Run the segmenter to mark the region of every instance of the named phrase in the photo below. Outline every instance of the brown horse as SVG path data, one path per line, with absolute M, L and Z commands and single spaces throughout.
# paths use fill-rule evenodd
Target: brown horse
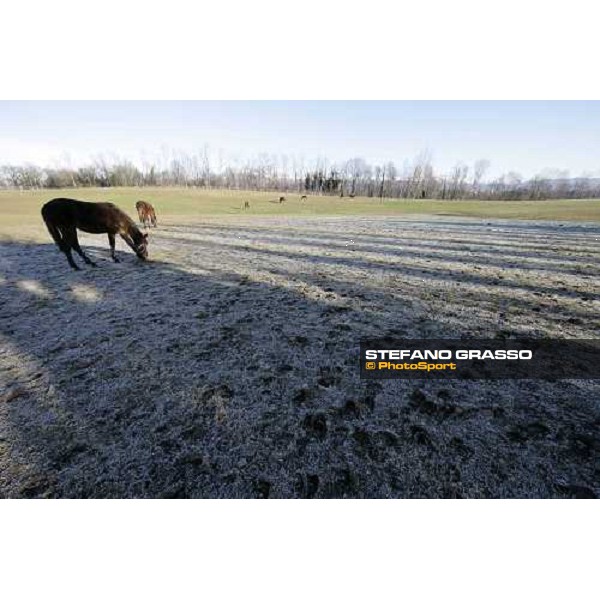
M 138 213 L 140 223 L 146 227 L 150 224 L 154 227 L 156 227 L 157 223 L 155 211 L 153 207 L 150 203 L 143 201 L 138 201 L 135 206 Z
M 50 234 L 61 251 L 65 253 L 70 266 L 74 269 L 79 270 L 71 255 L 71 250 L 75 250 L 88 265 L 97 266 L 84 253 L 79 245 L 77 234 L 77 229 L 90 233 L 99 234 L 104 233 L 108 234 L 111 256 L 114 262 L 120 262 L 115 253 L 115 235 L 119 234 L 141 260 L 147 259 L 147 234 L 142 234 L 131 218 L 112 203 L 95 203 L 63 198 L 57 198 L 46 203 L 40 211 Z

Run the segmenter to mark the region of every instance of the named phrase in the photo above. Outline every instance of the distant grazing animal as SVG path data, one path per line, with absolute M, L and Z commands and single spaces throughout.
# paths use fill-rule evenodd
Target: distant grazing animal
M 147 248 L 147 234 L 141 232 L 129 216 L 112 203 L 104 203 L 86 202 L 72 199 L 58 198 L 45 203 L 41 210 L 41 214 L 50 234 L 61 251 L 65 253 L 70 266 L 76 270 L 80 270 L 71 255 L 71 250 L 75 250 L 88 265 L 96 266 L 96 264 L 86 256 L 79 245 L 77 234 L 77 229 L 89 233 L 99 234 L 104 233 L 108 234 L 111 256 L 114 262 L 120 262 L 115 253 L 115 235 L 119 234 L 141 260 L 146 260 L 148 255 Z
M 306 195 L 302 195 L 300 198 L 301 203 L 302 202 L 307 200 L 307 196 Z
M 356 194 L 353 193 L 349 194 L 350 199 L 351 198 L 353 198 L 356 196 L 354 195 Z
M 154 227 L 156 227 L 157 223 L 155 211 L 153 207 L 150 203 L 143 201 L 138 201 L 135 206 L 138 213 L 140 223 L 146 227 L 150 224 Z
M 286 201 L 286 198 L 284 196 L 280 196 L 279 198 L 279 202 L 280 204 Z

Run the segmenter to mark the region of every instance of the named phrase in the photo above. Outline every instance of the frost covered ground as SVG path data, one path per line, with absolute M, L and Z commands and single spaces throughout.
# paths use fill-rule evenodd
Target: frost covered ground
M 80 235 L 80 241 L 101 266 L 73 271 L 40 227 L 37 242 L 3 240 L 0 249 L 0 497 L 584 497 L 600 495 L 600 382 L 476 381 L 360 381 L 357 350 L 361 337 L 488 337 L 528 333 L 536 337 L 595 338 L 600 336 L 600 225 L 412 217 L 257 218 L 173 222 L 151 232 L 150 263 L 140 263 L 119 240 L 121 264 L 111 263 L 105 236 Z

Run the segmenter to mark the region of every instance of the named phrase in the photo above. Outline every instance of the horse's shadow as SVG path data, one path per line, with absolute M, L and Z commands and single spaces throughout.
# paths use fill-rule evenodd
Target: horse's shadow
M 371 387 L 359 381 L 355 347 L 337 345 L 339 319 L 327 312 L 329 304 L 303 298 L 291 290 L 250 280 L 233 272 L 206 270 L 200 276 L 163 261 L 142 262 L 129 252 L 117 252 L 120 263 L 114 265 L 106 248 L 92 246 L 85 248 L 99 265 L 72 272 L 60 251 L 50 244 L 3 243 L 0 247 L 0 285 L 2 338 L 0 404 L 0 441 L 5 450 L 1 459 L 0 495 L 12 497 L 212 497 L 301 496 L 309 464 L 328 464 L 320 490 L 321 495 L 340 495 L 338 484 L 346 459 L 323 453 L 323 448 L 312 447 L 314 433 L 304 427 L 332 387 L 368 394 Z M 336 447 L 340 442 L 331 431 L 327 442 Z

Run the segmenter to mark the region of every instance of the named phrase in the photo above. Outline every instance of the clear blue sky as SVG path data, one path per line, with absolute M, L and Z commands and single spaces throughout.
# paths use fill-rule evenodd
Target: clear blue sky
M 0 101 L 0 163 L 32 163 L 54 165 L 70 161 L 74 165 L 82 164 L 99 154 L 130 158 L 135 161 L 167 155 L 173 151 L 197 152 L 207 143 L 214 160 L 220 155 L 226 160 L 243 159 L 262 153 L 303 156 L 307 164 L 321 155 L 334 163 L 359 155 L 372 163 L 393 160 L 399 169 L 421 151 L 430 149 L 436 171 L 447 171 L 459 160 L 470 163 L 482 157 L 491 161 L 490 177 L 513 170 L 530 177 L 546 168 L 566 169 L 573 176 L 588 173 L 600 174 L 600 102 L 452 101 L 297 101 L 98 102 Z

